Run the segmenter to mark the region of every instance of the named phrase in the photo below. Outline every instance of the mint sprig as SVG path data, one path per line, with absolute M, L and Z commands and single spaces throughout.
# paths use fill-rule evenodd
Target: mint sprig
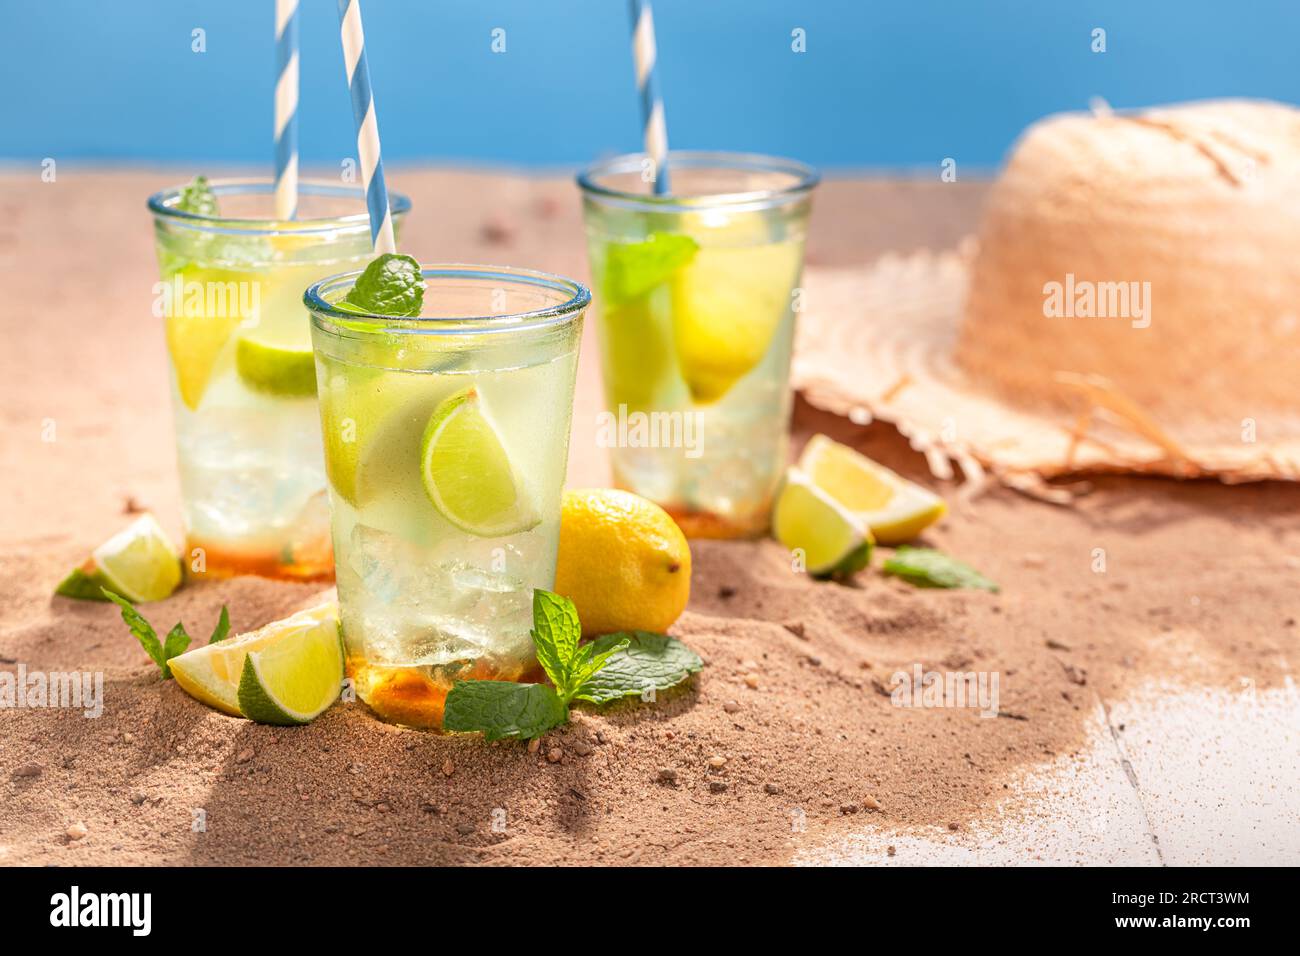
M 161 641 L 153 627 L 127 599 L 105 588 L 101 588 L 105 597 L 119 607 L 123 619 L 132 635 L 138 640 L 145 652 L 158 666 L 163 680 L 172 677 L 168 661 L 186 651 L 192 639 L 179 621 Z M 225 638 L 230 626 L 227 608 L 223 605 L 218 623 L 209 642 L 214 643 Z
M 207 217 L 215 217 L 219 214 L 216 196 L 212 190 L 206 177 L 200 175 L 195 177 L 191 182 L 182 189 L 180 197 L 176 205 L 177 209 L 184 212 Z
M 345 296 L 334 306 L 342 311 L 397 317 L 419 317 L 423 307 L 423 298 L 426 287 L 420 266 L 414 258 L 402 254 L 385 253 L 370 262 Z
M 969 565 L 934 549 L 903 546 L 897 549 L 892 556 L 885 561 L 882 569 L 885 574 L 897 576 L 918 587 L 979 589 L 994 592 L 999 591 L 999 586 Z
M 570 704 L 577 700 L 600 704 L 653 690 L 666 690 L 700 670 L 704 663 L 694 653 L 670 636 L 645 632 L 629 632 L 606 635 L 584 644 L 580 643 L 581 625 L 572 601 L 541 588 L 534 591 L 532 635 L 538 660 L 554 686 L 483 680 L 457 681 L 447 695 L 442 729 L 457 732 L 482 732 L 489 741 L 509 737 L 532 739 L 568 721 Z

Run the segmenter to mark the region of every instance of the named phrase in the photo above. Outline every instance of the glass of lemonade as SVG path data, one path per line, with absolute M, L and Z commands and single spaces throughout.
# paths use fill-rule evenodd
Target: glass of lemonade
M 278 222 L 273 216 L 274 184 L 270 181 L 234 180 L 212 182 L 218 212 L 203 216 L 180 209 L 184 186 L 165 190 L 150 197 L 162 281 L 155 288 L 155 312 L 163 318 L 169 358 L 187 544 L 186 565 L 192 575 L 222 577 L 248 573 L 295 580 L 329 579 L 333 569 L 309 316 L 302 302 L 302 289 L 324 276 L 364 264 L 372 255 L 364 193 L 359 187 L 304 182 L 299 185 L 299 219 Z M 411 204 L 403 195 L 392 196 L 393 216 L 399 223 Z
M 531 635 L 533 589 L 553 586 L 581 326 L 590 295 L 585 287 L 561 277 L 518 269 L 464 265 L 426 265 L 424 305 L 420 318 L 388 318 L 335 307 L 356 282 L 356 272 L 318 282 L 303 297 L 310 309 L 331 507 L 337 586 L 349 674 L 361 699 L 383 719 L 412 726 L 439 728 L 447 691 L 456 679 L 520 679 L 536 668 Z
M 658 197 L 643 174 L 645 158 L 639 153 L 600 162 L 579 174 L 593 283 L 599 307 L 598 329 L 607 404 L 600 440 L 610 446 L 615 484 L 659 503 L 693 537 L 747 537 L 763 533 L 785 468 L 791 397 L 788 378 L 805 234 L 817 172 L 798 162 L 745 154 L 674 152 L 667 157 L 672 194 Z

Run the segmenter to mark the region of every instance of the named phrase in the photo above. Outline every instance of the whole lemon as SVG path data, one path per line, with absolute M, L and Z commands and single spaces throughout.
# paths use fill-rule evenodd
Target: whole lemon
M 566 491 L 563 500 L 555 590 L 575 603 L 585 636 L 627 630 L 666 631 L 680 615 L 690 597 L 691 555 L 687 540 L 672 518 L 659 506 L 630 492 L 608 489 Z

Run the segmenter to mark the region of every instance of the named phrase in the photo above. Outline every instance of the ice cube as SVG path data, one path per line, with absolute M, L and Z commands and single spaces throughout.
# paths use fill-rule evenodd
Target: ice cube
M 447 542 L 440 551 L 421 548 L 396 535 L 360 524 L 353 531 L 346 563 L 356 579 L 339 579 L 340 595 L 345 607 L 345 629 L 356 628 L 362 634 L 366 657 L 374 663 L 405 666 L 436 666 L 486 655 L 516 657 L 527 656 L 530 646 L 531 588 L 522 578 L 459 558 L 444 557 L 456 551 L 455 544 L 466 550 L 465 541 Z

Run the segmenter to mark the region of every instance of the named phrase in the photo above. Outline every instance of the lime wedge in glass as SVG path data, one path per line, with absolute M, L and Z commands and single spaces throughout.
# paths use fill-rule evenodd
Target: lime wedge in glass
M 773 529 L 776 538 L 788 549 L 802 551 L 805 569 L 814 576 L 832 576 L 849 575 L 865 567 L 870 561 L 873 541 L 870 531 L 852 514 L 816 485 L 799 468 L 791 468 L 774 510 Z
M 317 624 L 305 627 L 294 623 L 293 617 L 280 623 L 281 628 L 273 639 L 256 648 L 248 649 L 244 658 L 238 688 L 239 709 L 245 717 L 261 723 L 292 725 L 309 723 L 333 704 L 340 695 L 344 673 L 344 658 L 337 620 L 327 613 Z
M 353 506 L 357 503 L 356 489 L 359 454 L 363 441 L 374 432 L 375 424 L 396 400 L 387 393 L 401 381 L 397 376 L 358 367 L 347 370 L 326 360 L 323 365 L 323 377 L 320 393 L 320 404 L 327 476 L 335 492 Z
M 690 236 L 668 233 L 651 233 L 643 242 L 607 243 L 595 252 L 604 258 L 598 269 L 600 274 L 601 333 L 603 340 L 603 375 L 611 406 L 627 405 L 629 411 L 645 411 L 677 405 L 689 398 L 684 393 L 680 399 L 665 393 L 675 387 L 686 392 L 676 380 L 667 280 L 690 261 L 700 248 Z
M 451 523 L 472 534 L 483 537 L 496 537 L 526 531 L 541 522 L 538 510 L 514 468 L 476 388 L 471 386 L 444 399 L 429 419 L 421 444 L 421 470 L 425 491 L 437 510 Z
M 260 326 L 240 334 L 236 342 L 235 363 L 240 379 L 251 388 L 272 395 L 284 397 L 308 397 L 316 395 L 316 373 L 309 326 L 304 317 L 303 321 L 264 328 Z
M 58 595 L 82 599 L 105 600 L 99 588 L 106 588 L 133 602 L 144 602 L 161 600 L 171 595 L 181 583 L 182 571 L 178 552 L 153 516 L 147 513 L 98 547 L 84 564 L 70 573 L 55 590 Z
M 454 383 L 435 375 L 419 375 L 340 364 L 325 360 L 322 365 L 321 408 L 327 475 L 336 494 L 354 507 L 367 509 L 367 522 L 383 523 L 382 514 L 416 532 L 414 524 L 436 522 L 421 477 L 421 439 L 427 423 L 437 406 L 457 388 Z

